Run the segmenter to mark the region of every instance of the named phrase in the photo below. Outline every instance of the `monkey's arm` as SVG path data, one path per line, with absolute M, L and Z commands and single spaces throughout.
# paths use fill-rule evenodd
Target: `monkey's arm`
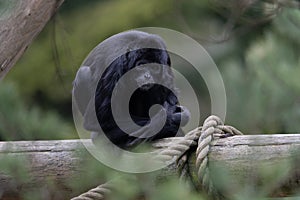
M 184 106 L 180 106 L 176 96 L 172 94 L 170 94 L 164 104 L 164 108 L 168 111 L 168 116 L 169 122 L 170 124 L 174 124 L 182 126 L 185 126 L 188 122 L 190 119 L 191 114 L 190 113 L 188 109 Z
M 173 113 L 171 117 L 173 122 L 176 123 L 180 123 L 181 126 L 185 126 L 188 122 L 190 119 L 191 115 L 189 111 L 186 107 L 182 106 L 180 106 L 176 105 L 176 109 L 174 113 Z

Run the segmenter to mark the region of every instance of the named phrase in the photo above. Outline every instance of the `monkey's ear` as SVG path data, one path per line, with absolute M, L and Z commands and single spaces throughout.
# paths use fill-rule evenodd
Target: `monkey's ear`
M 85 112 L 88 104 L 91 98 L 92 94 L 91 94 L 92 74 L 89 66 L 83 66 L 81 67 L 80 67 L 73 82 L 73 91 L 72 91 L 74 99 L 78 107 L 78 108 L 82 115 L 84 115 Z

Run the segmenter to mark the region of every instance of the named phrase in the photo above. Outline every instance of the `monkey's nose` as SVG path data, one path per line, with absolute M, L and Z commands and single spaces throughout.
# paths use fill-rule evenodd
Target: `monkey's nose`
M 147 79 L 150 79 L 151 77 L 152 76 L 148 73 L 145 73 L 144 77 Z

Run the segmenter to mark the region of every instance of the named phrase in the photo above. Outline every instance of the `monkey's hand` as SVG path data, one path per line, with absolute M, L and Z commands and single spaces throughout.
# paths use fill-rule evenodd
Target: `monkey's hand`
M 181 123 L 180 124 L 181 126 L 185 126 L 188 122 L 190 119 L 191 114 L 190 113 L 188 109 L 186 107 L 182 106 L 176 106 L 176 110 L 175 111 L 172 115 L 172 120 L 177 124 Z
M 137 130 L 131 133 L 130 132 L 130 136 L 146 138 L 154 135 L 160 131 L 164 126 L 167 120 L 167 112 L 165 108 L 162 108 L 155 114 L 151 117 L 151 121 L 143 126 Z

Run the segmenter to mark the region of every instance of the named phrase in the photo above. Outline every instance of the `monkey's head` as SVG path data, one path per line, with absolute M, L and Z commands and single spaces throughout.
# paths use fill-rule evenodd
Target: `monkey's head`
M 126 71 L 132 70 L 130 82 L 126 84 L 128 84 L 138 88 L 140 90 L 144 91 L 148 91 L 156 85 L 155 83 L 160 83 L 164 82 L 170 87 L 172 87 L 173 81 L 173 77 L 172 72 L 170 69 L 170 58 L 168 52 L 165 50 L 149 48 L 144 48 L 132 51 L 125 54 L 123 59 L 121 59 L 123 64 L 126 63 Z
M 132 72 L 127 82 L 123 83 L 124 87 L 123 88 L 133 87 L 140 91 L 150 93 L 149 96 L 153 96 L 161 101 L 165 100 L 170 91 L 174 89 L 174 77 L 170 65 L 170 58 L 168 53 L 166 50 L 166 46 L 162 38 L 157 35 L 147 33 L 139 31 L 129 31 L 117 34 L 109 38 L 102 42 L 92 50 L 83 63 L 81 68 L 87 67 L 90 75 L 89 84 L 82 92 L 78 92 L 78 94 L 86 93 L 87 90 L 91 93 L 86 96 L 82 109 L 84 117 L 84 126 L 87 130 L 96 131 L 99 129 L 99 124 L 95 115 L 95 107 L 97 112 L 103 112 L 96 109 L 109 107 L 112 92 L 119 81 L 128 72 Z M 159 85 L 162 81 L 166 87 Z M 137 97 L 140 99 L 141 95 Z

